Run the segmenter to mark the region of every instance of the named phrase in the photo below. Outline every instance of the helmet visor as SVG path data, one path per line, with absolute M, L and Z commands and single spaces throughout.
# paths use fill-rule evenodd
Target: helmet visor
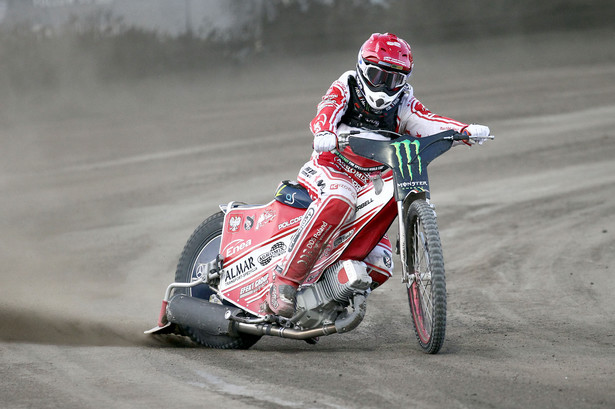
M 386 87 L 386 89 L 395 90 L 403 86 L 407 81 L 409 75 L 398 72 L 388 71 L 374 65 L 367 65 L 364 71 L 365 77 L 373 87 L 378 88 Z

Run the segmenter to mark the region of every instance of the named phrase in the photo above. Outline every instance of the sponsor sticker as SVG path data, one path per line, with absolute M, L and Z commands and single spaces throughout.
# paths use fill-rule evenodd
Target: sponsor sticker
M 259 256 L 257 260 L 262 267 L 270 263 L 272 259 L 278 257 L 282 255 L 286 252 L 287 246 L 282 242 L 278 242 L 271 246 L 270 250 L 266 252 Z
M 248 257 L 248 258 L 237 263 L 228 269 L 224 269 L 224 281 L 225 285 L 229 285 L 239 281 L 247 276 L 252 272 L 256 271 L 256 266 L 253 257 Z
M 238 231 L 238 230 L 241 225 L 242 220 L 241 216 L 236 215 L 238 216 L 231 216 L 229 220 L 228 229 L 230 232 L 234 232 Z
M 358 211 L 369 205 L 374 202 L 374 200 L 373 198 L 369 198 L 368 200 L 362 203 L 357 205 L 356 210 L 357 211 Z
M 278 230 L 281 230 L 289 227 L 300 222 L 302 218 L 302 216 L 297 216 L 299 217 L 296 217 L 287 221 L 281 222 L 283 223 L 278 224 Z
M 264 226 L 262 225 L 264 225 L 270 222 L 275 218 L 276 214 L 275 212 L 269 209 L 266 209 L 259 217 L 256 226 L 256 230 L 258 230 Z
M 228 244 L 225 248 L 223 252 L 223 253 L 227 258 L 251 246 L 252 244 L 251 239 L 245 240 L 241 239 L 237 239 Z
M 244 229 L 247 231 L 251 230 L 254 225 L 254 223 L 255 221 L 253 216 L 247 216 L 244 225 Z
M 253 282 L 241 288 L 239 297 L 242 298 L 246 297 L 257 292 L 268 285 L 269 281 L 269 277 L 270 276 L 266 275 Z
M 422 165 L 421 158 L 419 154 L 420 145 L 420 141 L 416 140 L 413 141 L 406 140 L 390 144 L 395 147 L 395 151 L 402 177 L 406 177 L 413 178 L 411 163 L 413 160 L 413 154 L 417 158 L 419 174 L 422 174 Z

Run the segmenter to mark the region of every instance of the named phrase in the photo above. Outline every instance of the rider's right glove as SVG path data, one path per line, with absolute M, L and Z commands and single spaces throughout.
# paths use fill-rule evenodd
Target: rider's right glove
M 323 152 L 327 152 L 337 148 L 337 137 L 334 133 L 326 131 L 316 133 L 314 140 L 313 147 L 315 151 L 319 153 Z
M 470 135 L 476 137 L 487 137 L 490 135 L 490 131 L 489 127 L 483 125 L 475 124 L 471 124 L 463 128 L 461 133 L 466 135 Z M 469 141 L 464 141 L 469 145 L 473 145 L 476 141 L 480 145 L 484 144 L 485 139 L 480 139 L 476 140 L 472 139 L 467 140 Z

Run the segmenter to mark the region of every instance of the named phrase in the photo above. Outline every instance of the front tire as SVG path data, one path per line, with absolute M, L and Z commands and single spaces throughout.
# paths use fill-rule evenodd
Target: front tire
M 224 218 L 224 212 L 218 212 L 205 220 L 192 234 L 185 246 L 179 260 L 175 275 L 175 282 L 190 282 L 195 280 L 199 264 L 209 262 L 215 259 L 220 252 Z M 248 334 L 241 334 L 237 337 L 222 335 L 212 335 L 198 329 L 185 326 L 181 326 L 182 332 L 196 343 L 207 347 L 221 349 L 248 349 L 262 337 Z M 209 300 L 215 292 L 209 285 L 204 284 L 188 289 L 178 289 L 175 293 L 183 293 L 195 297 Z
M 420 199 L 413 202 L 408 211 L 406 220 L 407 256 L 407 270 L 410 276 L 407 285 L 409 303 L 415 331 L 419 344 L 425 353 L 433 354 L 438 353 L 444 343 L 446 323 L 446 289 L 444 264 L 441 243 L 435 213 L 431 206 L 424 200 Z

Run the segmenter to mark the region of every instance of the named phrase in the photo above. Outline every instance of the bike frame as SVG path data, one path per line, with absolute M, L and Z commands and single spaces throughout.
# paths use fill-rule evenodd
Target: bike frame
M 265 205 L 227 205 L 223 228 L 221 246 L 221 255 L 223 260 L 217 292 L 220 298 L 256 315 L 263 316 L 268 313 L 262 309 L 265 295 L 271 283 L 274 268 L 284 255 L 290 243 L 292 236 L 298 229 L 305 209 L 292 207 L 275 200 Z M 363 260 L 382 238 L 396 217 L 396 209 L 394 201 L 393 175 L 389 172 L 383 176 L 384 187 L 377 192 L 371 183 L 359 192 L 355 217 L 342 227 L 339 235 L 326 248 L 303 284 L 305 286 L 313 284 L 319 279 L 326 267 L 340 260 Z M 194 270 L 192 280 L 199 280 L 199 267 Z

